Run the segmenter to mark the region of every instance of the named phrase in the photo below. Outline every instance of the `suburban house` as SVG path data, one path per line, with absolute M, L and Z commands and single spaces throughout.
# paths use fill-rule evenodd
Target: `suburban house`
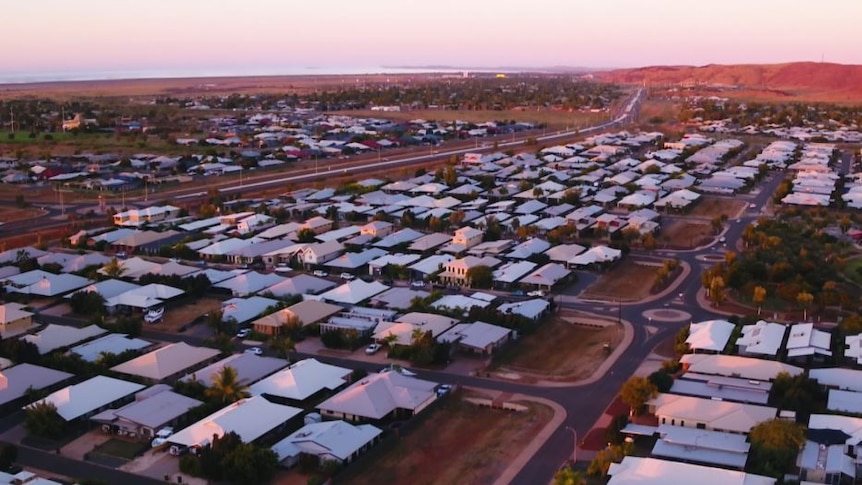
M 456 230 L 450 244 L 443 250 L 447 252 L 457 253 L 473 247 L 481 243 L 485 234 L 477 229 L 468 226 Z
M 374 238 L 382 238 L 391 234 L 394 230 L 394 224 L 384 221 L 373 221 L 361 227 L 360 234 L 372 236 Z
M 34 326 L 32 317 L 33 313 L 24 310 L 25 306 L 18 303 L 11 302 L 0 305 L 0 335 L 3 338 L 20 334 L 28 330 Z
M 725 320 L 712 320 L 690 324 L 689 335 L 685 342 L 694 353 L 698 352 L 721 353 L 727 344 L 735 328 L 735 325 Z
M 321 403 L 318 408 L 323 416 L 350 421 L 379 421 L 389 417 L 406 418 L 419 413 L 436 399 L 437 383 L 405 376 L 395 371 L 370 374 L 334 396 Z
M 253 395 L 261 395 L 276 402 L 293 403 L 299 403 L 307 400 L 322 393 L 334 391 L 349 382 L 352 370 L 320 362 L 313 358 L 309 358 L 295 363 L 284 369 L 256 383 L 249 388 L 249 392 Z
M 480 258 L 473 256 L 466 256 L 466 257 L 453 260 L 446 263 L 444 271 L 439 275 L 440 279 L 444 284 L 465 285 L 469 285 L 467 274 L 469 270 L 481 266 L 493 268 L 502 263 L 499 259 L 488 256 Z
M 276 454 L 281 465 L 288 468 L 297 464 L 302 455 L 313 456 L 317 458 L 322 462 L 331 461 L 341 464 L 349 463 L 361 453 L 373 445 L 381 434 L 382 430 L 370 424 L 355 425 L 339 420 L 307 424 L 271 447 Z
M 775 485 L 775 478 L 751 474 L 740 471 L 652 458 L 625 456 L 620 463 L 611 463 L 608 474 L 611 478 L 606 484 L 611 485 L 656 485 L 679 484 L 718 485 Z
M 294 325 L 305 326 L 323 322 L 331 316 L 343 311 L 343 307 L 321 301 L 313 300 L 305 300 L 286 308 L 260 318 L 252 322 L 255 332 L 271 336 L 278 335 L 282 332 L 285 326 Z
M 113 221 L 116 226 L 129 226 L 138 227 L 150 223 L 162 221 L 174 218 L 178 216 L 181 210 L 177 207 L 167 205 L 165 206 L 153 206 L 142 209 L 134 209 L 118 213 L 113 216 Z
M 219 374 L 225 367 L 230 367 L 236 372 L 237 382 L 243 385 L 249 385 L 285 367 L 289 364 L 288 360 L 273 357 L 261 356 L 249 353 L 234 353 L 208 366 L 186 375 L 179 381 L 196 381 L 207 387 L 211 387 Z
M 142 377 L 155 382 L 165 381 L 178 376 L 190 368 L 200 365 L 212 360 L 220 354 L 220 350 L 204 347 L 195 347 L 182 342 L 170 344 L 111 368 L 115 372 Z
M 647 403 L 650 412 L 656 416 L 660 424 L 741 434 L 747 434 L 756 424 L 776 418 L 778 410 L 772 407 L 761 406 L 664 393 L 660 393 Z
M 311 231 L 316 234 L 321 234 L 331 230 L 333 226 L 333 221 L 322 217 L 317 216 L 307 220 L 302 224 L 299 230 L 306 229 Z
M 55 406 L 59 415 L 67 422 L 91 416 L 111 406 L 129 401 L 131 396 L 145 387 L 140 384 L 104 376 L 96 376 L 83 382 L 61 389 L 50 394 L 46 397 L 25 407 L 25 409 L 37 403 L 50 403 Z
M 139 437 L 146 439 L 152 438 L 159 429 L 165 426 L 173 426 L 182 423 L 182 418 L 193 408 L 202 404 L 201 401 L 173 392 L 169 386 L 162 384 L 158 384 L 135 394 L 135 401 L 116 409 L 108 409 L 92 416 L 91 420 L 102 425 L 103 431 L 133 438 Z
M 796 376 L 805 372 L 802 368 L 776 361 L 747 357 L 716 354 L 684 354 L 680 360 L 684 370 L 700 374 L 711 375 L 716 375 L 763 381 L 773 380 L 779 373 L 785 372 L 792 376 Z
M 498 348 L 507 342 L 511 338 L 513 331 L 507 328 L 494 325 L 479 321 L 469 324 L 462 323 L 456 325 L 438 337 L 438 341 L 450 343 L 465 351 L 475 353 L 482 355 L 490 355 Z
M 788 359 L 806 359 L 812 357 L 827 357 L 832 355 L 831 346 L 832 335 L 828 332 L 817 329 L 815 329 L 813 323 L 798 323 L 789 327 L 789 336 L 786 345 Z
M 747 461 L 750 446 L 745 435 L 668 425 L 660 425 L 657 430 L 659 437 L 650 454 L 656 457 L 664 457 L 690 463 L 699 463 L 743 470 Z
M 740 355 L 753 356 L 761 355 L 776 358 L 783 341 L 786 328 L 784 325 L 760 320 L 754 325 L 747 325 L 742 327 L 742 333 L 736 342 Z
M 13 406 L 32 390 L 53 390 L 58 385 L 74 377 L 72 374 L 28 363 L 20 363 L 20 364 L 0 370 L 0 410 L 7 406 Z
M 321 265 L 337 258 L 344 252 L 345 248 L 340 242 L 332 240 L 328 242 L 312 244 L 301 250 L 300 257 L 303 263 L 308 266 L 312 266 Z

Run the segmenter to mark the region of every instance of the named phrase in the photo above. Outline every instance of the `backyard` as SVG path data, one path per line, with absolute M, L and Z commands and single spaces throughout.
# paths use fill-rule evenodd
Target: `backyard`
M 454 394 L 448 402 L 438 409 L 416 428 L 405 434 L 397 444 L 378 458 L 355 464 L 361 467 L 351 474 L 354 478 L 349 483 L 356 485 L 375 485 L 383 483 L 394 485 L 446 485 L 456 483 L 469 483 L 475 485 L 492 484 L 527 444 L 546 424 L 551 418 L 552 412 L 550 408 L 532 403 L 524 403 L 530 410 L 522 413 L 476 406 Z
M 624 334 L 614 322 L 604 327 L 583 325 L 578 323 L 581 319 L 574 315 L 570 316 L 562 315 L 539 327 L 536 332 L 524 338 L 511 348 L 501 354 L 497 360 L 501 371 L 526 372 L 545 375 L 551 378 L 570 380 L 579 380 L 591 376 L 607 357 L 612 349 L 618 346 Z
M 638 301 L 649 295 L 656 278 L 657 267 L 638 263 L 627 257 L 605 273 L 583 293 L 582 297 L 586 299 L 597 299 L 611 301 Z

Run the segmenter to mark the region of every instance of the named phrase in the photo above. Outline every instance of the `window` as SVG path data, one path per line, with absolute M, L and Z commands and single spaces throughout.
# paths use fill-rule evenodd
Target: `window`
M 706 427 L 705 423 L 697 423 L 696 426 L 697 429 L 706 429 Z

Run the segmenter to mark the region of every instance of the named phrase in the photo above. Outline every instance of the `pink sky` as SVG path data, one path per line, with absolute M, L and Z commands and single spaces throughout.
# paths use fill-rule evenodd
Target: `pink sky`
M 279 73 L 298 68 L 315 67 L 331 69 L 429 65 L 546 67 L 551 66 L 621 67 L 663 64 L 764 63 L 813 60 L 862 65 L 862 36 L 858 27 L 862 14 L 862 0 L 836 0 L 821 3 L 797 0 L 724 0 L 715 2 L 670 0 L 537 0 L 526 2 L 479 0 L 338 0 L 303 2 L 296 0 L 250 0 L 226 2 L 218 0 L 148 0 L 137 2 L 110 0 L 31 0 L 10 2 L 3 8 L 3 38 L 10 39 L 0 56 L 1 72 L 20 73 L 166 70 L 229 70 Z

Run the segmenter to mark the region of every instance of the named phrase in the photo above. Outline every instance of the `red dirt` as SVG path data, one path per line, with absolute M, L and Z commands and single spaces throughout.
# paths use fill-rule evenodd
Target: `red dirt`
M 761 91 L 781 94 L 802 99 L 832 101 L 862 100 L 862 65 L 847 65 L 826 63 L 798 62 L 794 63 L 760 65 L 756 64 L 746 65 L 669 66 L 656 66 L 609 71 L 595 74 L 599 79 L 612 82 L 654 85 L 678 84 L 692 87 L 709 85 L 720 87 L 750 88 Z

